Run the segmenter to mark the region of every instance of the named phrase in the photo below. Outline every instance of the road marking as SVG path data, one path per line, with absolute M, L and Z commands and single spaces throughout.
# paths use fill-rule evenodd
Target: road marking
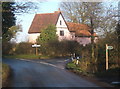
M 41 62 L 37 61 L 39 62 L 30 60 L 24 59 L 18 59 L 20 60 L 32 62 L 37 63 L 39 63 L 52 66 L 60 69 L 64 69 L 66 68 L 62 68 L 52 64 L 45 62 Z

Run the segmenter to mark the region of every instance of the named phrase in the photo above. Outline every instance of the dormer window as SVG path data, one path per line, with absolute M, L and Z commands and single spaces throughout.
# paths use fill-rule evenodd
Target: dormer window
M 60 19 L 60 25 L 62 25 L 62 21 Z

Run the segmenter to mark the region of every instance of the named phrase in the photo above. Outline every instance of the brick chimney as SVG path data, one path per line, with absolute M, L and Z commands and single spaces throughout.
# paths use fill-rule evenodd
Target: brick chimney
M 54 13 L 60 13 L 61 12 L 59 7 L 57 12 L 56 10 Z

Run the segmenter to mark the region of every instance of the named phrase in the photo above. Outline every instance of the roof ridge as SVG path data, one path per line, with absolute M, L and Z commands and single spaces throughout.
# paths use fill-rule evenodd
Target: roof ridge
M 80 23 L 70 22 L 66 22 L 68 23 L 79 24 L 84 25 L 88 25 L 86 24 Z
M 79 25 L 83 25 L 88 27 L 91 28 L 88 24 L 78 23 L 71 22 L 67 22 L 69 25 L 69 23 Z
M 57 14 L 61 13 L 57 11 L 53 13 L 38 13 L 38 15 L 43 15 L 48 14 Z M 56 12 L 57 12 L 58 13 L 56 13 Z
M 39 15 L 50 14 L 55 14 L 53 13 L 38 13 L 40 14 L 36 14 Z

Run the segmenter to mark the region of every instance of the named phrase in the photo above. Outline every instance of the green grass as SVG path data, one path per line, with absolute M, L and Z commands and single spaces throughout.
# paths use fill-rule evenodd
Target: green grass
M 10 74 L 10 68 L 7 64 L 3 64 L 2 62 L 2 79 L 3 85 L 5 83 L 8 78 Z
M 39 57 L 40 56 L 32 55 L 28 55 L 23 54 L 19 55 L 8 55 L 3 57 L 10 58 L 17 58 L 30 59 L 38 59 Z
M 66 66 L 68 69 L 72 69 L 76 68 L 76 65 L 73 63 L 71 62 L 66 65 Z
M 105 78 L 118 77 L 120 76 L 120 67 L 112 68 L 106 71 L 98 72 L 97 72 L 93 74 L 94 73 L 89 73 L 86 71 L 85 71 L 81 68 L 79 67 L 81 66 L 77 66 L 74 62 L 71 62 L 67 64 L 66 67 L 68 69 L 73 71 L 74 72 L 80 74 L 78 73 L 83 74 L 84 74 L 88 76 L 92 75 L 91 74 L 101 78 L 107 77 Z
M 66 67 L 68 69 L 74 71 L 72 72 L 80 73 L 84 73 L 84 72 L 79 66 L 78 67 L 75 63 L 71 62 L 67 64 Z
M 15 58 L 22 59 L 47 59 L 51 58 L 51 57 L 43 55 L 41 56 L 33 54 L 22 54 L 18 55 L 6 55 L 3 57 L 8 58 L 12 58 L 17 59 Z

